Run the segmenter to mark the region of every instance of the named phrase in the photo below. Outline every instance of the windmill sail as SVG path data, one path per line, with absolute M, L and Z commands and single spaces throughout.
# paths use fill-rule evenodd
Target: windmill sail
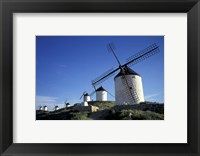
M 100 84 L 115 74 L 115 72 L 120 68 L 114 69 L 113 68 L 107 71 L 103 74 L 98 77 L 92 81 L 92 85 L 95 86 L 99 85 Z
M 110 96 L 114 97 L 115 99 L 115 96 L 108 91 L 106 90 Z
M 124 66 L 128 65 L 129 67 L 138 63 L 146 59 L 159 52 L 159 46 L 154 43 L 154 44 L 151 45 L 145 49 L 138 53 L 130 57 L 125 61 L 128 62 L 123 65 Z
M 86 93 L 86 91 L 84 91 L 80 98 L 81 99 Z
M 88 95 L 93 96 L 95 94 L 96 90 L 91 93 Z
M 121 65 L 121 64 L 114 50 L 115 48 L 114 44 L 113 43 L 109 43 L 107 46 L 108 51 L 111 51 L 113 54 L 119 65 L 120 67 Z

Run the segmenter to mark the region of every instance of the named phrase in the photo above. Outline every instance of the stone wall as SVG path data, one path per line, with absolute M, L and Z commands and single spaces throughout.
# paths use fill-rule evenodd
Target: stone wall
M 78 111 L 82 112 L 86 111 L 91 112 L 95 112 L 99 110 L 99 107 L 90 105 L 91 106 L 83 106 L 77 105 L 73 107 L 72 110 L 74 111 Z

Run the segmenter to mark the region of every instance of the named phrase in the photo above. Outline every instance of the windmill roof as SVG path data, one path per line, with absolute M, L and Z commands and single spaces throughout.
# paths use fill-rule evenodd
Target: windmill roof
M 85 96 L 89 96 L 89 94 L 87 93 L 85 94 L 83 95 Z
M 126 75 L 136 75 L 141 76 L 133 70 L 127 66 L 122 67 L 124 68 L 125 74 Z M 120 72 L 116 75 L 114 79 L 120 76 L 123 76 L 124 74 L 121 69 Z
M 99 87 L 96 91 L 107 91 L 102 87 L 103 86 Z

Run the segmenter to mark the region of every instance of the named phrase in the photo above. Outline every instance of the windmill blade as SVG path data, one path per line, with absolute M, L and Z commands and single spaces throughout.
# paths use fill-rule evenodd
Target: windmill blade
M 82 98 L 84 94 L 81 94 L 83 95 L 79 98 L 81 99 Z
M 115 98 L 115 96 L 108 91 L 106 90 L 108 94 Z
M 108 52 L 113 52 L 116 48 L 114 44 L 114 42 L 113 44 L 112 42 L 107 45 Z
M 108 51 L 112 52 L 119 65 L 120 66 L 121 66 L 120 62 L 115 52 L 115 45 L 113 43 L 109 43 L 107 46 Z
M 94 95 L 96 91 L 97 90 L 93 91 L 90 95 L 90 97 Z
M 87 91 L 84 91 L 80 98 L 81 99 L 84 95 L 86 92 Z
M 96 91 L 96 87 L 92 82 L 92 85 L 95 91 Z
M 136 64 L 146 59 L 159 52 L 159 47 L 158 45 L 154 43 L 154 44 L 151 45 L 145 49 L 138 53 L 130 57 L 126 60 L 127 64 L 126 62 L 123 66 L 127 66 L 125 65 L 131 66 Z
M 113 68 L 109 70 L 104 73 L 92 81 L 92 85 L 94 86 L 98 85 L 109 78 L 114 75 L 114 73 L 120 68 L 113 69 Z

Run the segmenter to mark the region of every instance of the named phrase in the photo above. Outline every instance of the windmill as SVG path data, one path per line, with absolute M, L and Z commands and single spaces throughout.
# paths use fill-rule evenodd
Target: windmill
M 90 95 L 85 91 L 84 91 L 80 98 L 80 100 L 83 96 L 83 104 L 82 102 L 83 106 L 88 106 L 88 102 L 90 101 Z
M 43 106 L 39 106 L 39 110 L 43 111 L 41 110 L 43 110 Z
M 54 110 L 56 110 L 54 111 L 59 110 L 59 106 L 58 105 L 54 105 Z
M 95 87 L 95 90 L 89 95 L 92 96 L 96 93 L 96 101 L 107 101 L 108 99 L 107 98 L 107 94 L 112 95 L 110 96 L 114 97 L 112 94 L 101 86 L 97 89 Z
M 84 97 L 83 100 L 83 102 L 87 102 L 90 101 L 90 95 L 85 91 L 84 91 L 81 96 L 80 98 L 81 100 L 83 96 Z
M 70 107 L 70 103 L 66 101 L 69 101 L 66 99 L 64 103 L 65 104 L 65 108 Z
M 114 50 L 114 45 L 110 43 L 107 47 L 109 51 L 111 51 L 119 65 L 120 66 L 115 69 L 112 68 L 92 81 L 92 85 L 96 91 L 96 86 L 97 86 L 112 76 L 119 70 L 119 72 L 115 77 L 114 79 L 115 83 L 115 97 L 116 103 L 117 105 L 121 105 L 126 103 L 131 104 L 137 104 L 144 101 L 144 97 L 142 84 L 142 80 L 141 76 L 130 68 L 129 67 L 138 63 L 146 59 L 159 52 L 159 46 L 154 43 L 145 49 L 138 53 L 128 58 L 125 64 L 122 65 L 119 60 Z
M 48 111 L 48 109 L 46 105 L 44 107 L 43 105 L 43 110 L 46 111 Z

